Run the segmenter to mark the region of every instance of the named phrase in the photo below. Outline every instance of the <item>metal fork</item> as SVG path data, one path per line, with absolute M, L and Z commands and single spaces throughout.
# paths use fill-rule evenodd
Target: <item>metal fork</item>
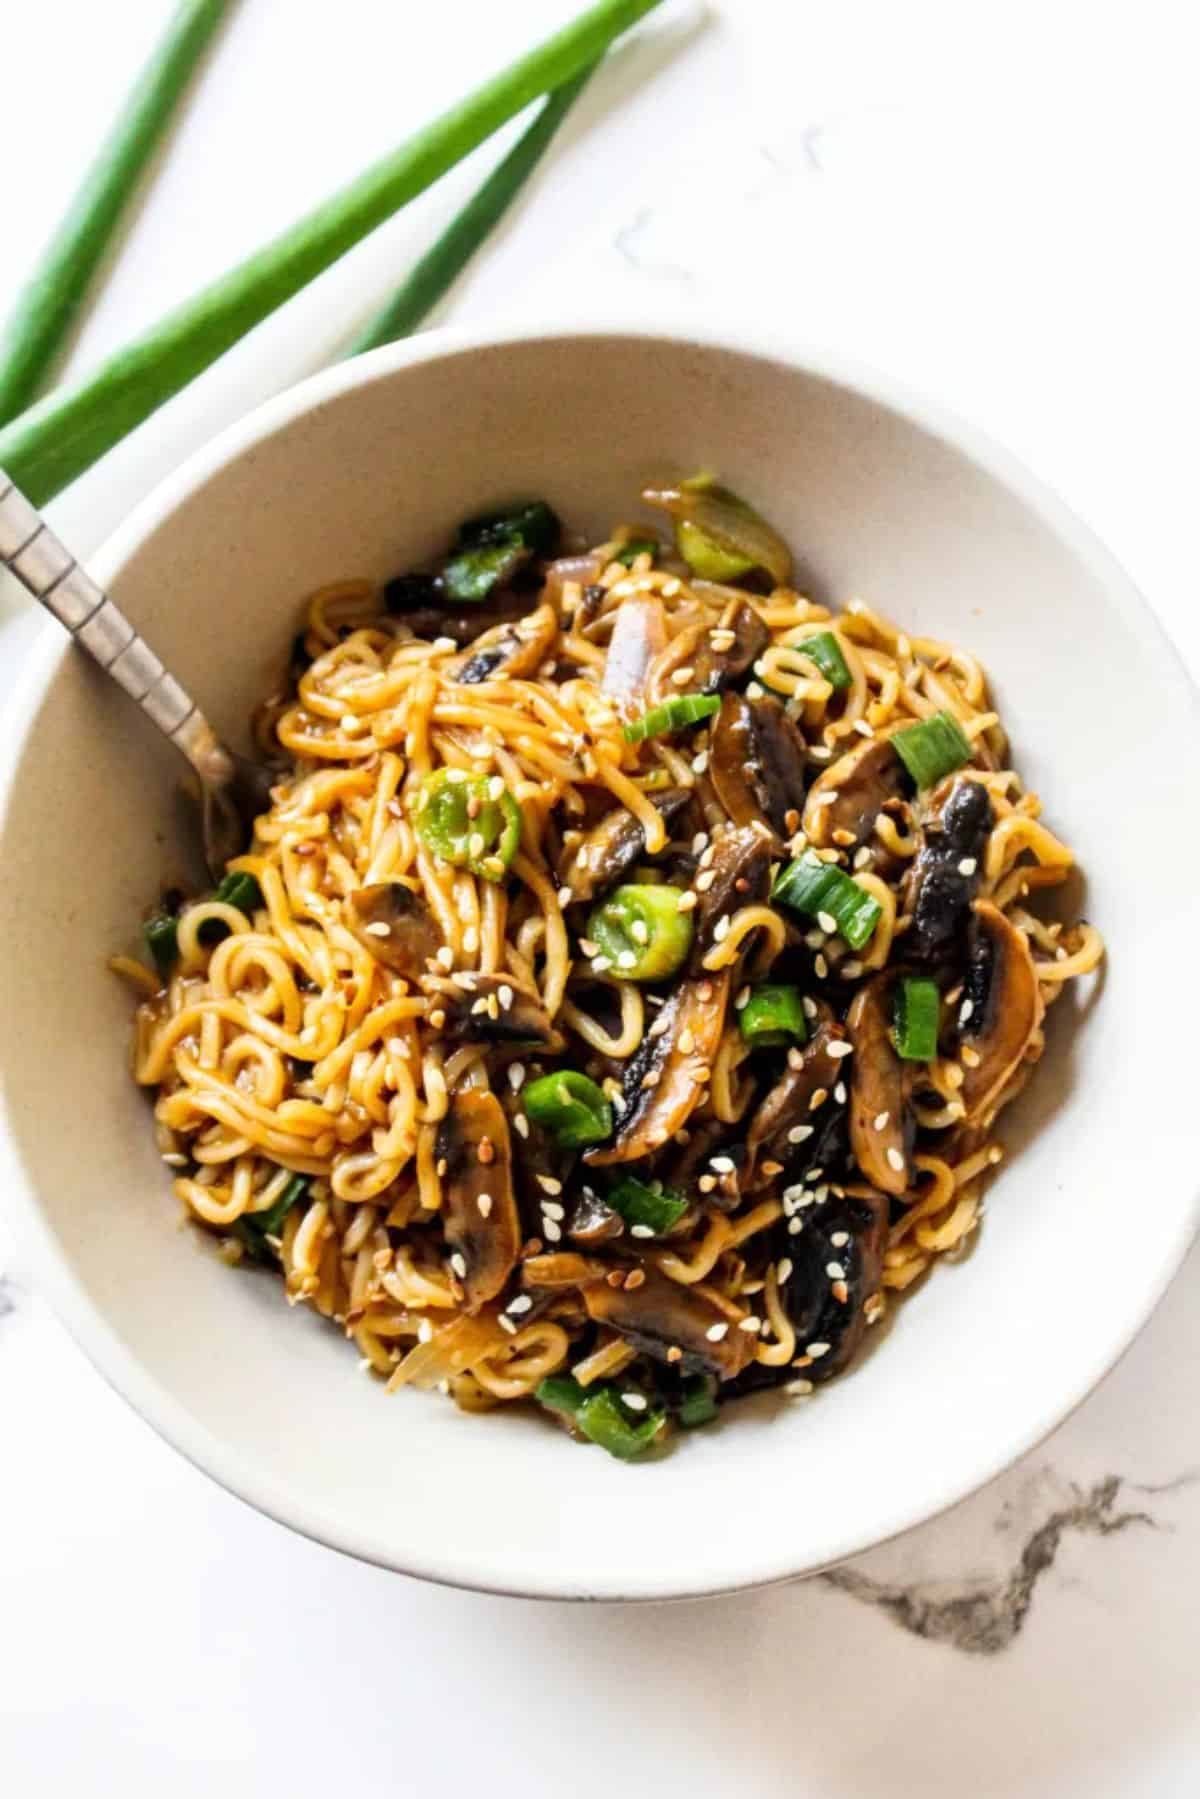
M 79 564 L 4 471 L 0 469 L 0 561 L 138 705 L 175 748 L 186 758 L 201 782 L 203 853 L 214 880 L 219 880 L 227 862 L 242 851 L 252 835 L 254 818 L 269 807 L 269 789 L 278 773 L 229 749 L 217 736 L 197 704 L 161 662 L 127 618 Z

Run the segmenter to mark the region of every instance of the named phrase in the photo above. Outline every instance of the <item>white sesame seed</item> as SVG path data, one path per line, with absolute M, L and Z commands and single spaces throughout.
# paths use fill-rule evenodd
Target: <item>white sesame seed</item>
M 163 1152 L 161 1158 L 163 1162 L 171 1166 L 186 1166 L 188 1159 L 186 1155 L 178 1152 Z
M 582 937 L 578 939 L 579 947 L 583 954 L 591 959 L 599 953 L 598 947 L 592 940 Z
M 562 1189 L 561 1181 L 551 1176 L 543 1174 L 537 1174 L 537 1182 L 547 1194 L 554 1195 L 561 1193 Z
M 863 965 L 861 961 L 855 958 L 848 958 L 841 963 L 840 970 L 841 976 L 845 979 L 857 979 L 863 972 Z
M 958 862 L 958 872 L 965 877 L 969 877 L 975 874 L 978 865 L 975 857 L 965 857 Z
M 970 998 L 966 998 L 963 1002 L 958 1015 L 958 1021 L 960 1026 L 965 1025 L 971 1017 L 974 1009 L 973 1002 Z
M 817 1342 L 806 1345 L 805 1354 L 813 1359 L 819 1359 L 828 1354 L 831 1346 L 826 1342 Z
M 511 1089 L 514 1093 L 519 1092 L 524 1082 L 526 1073 L 524 1065 L 519 1061 L 511 1064 L 508 1069 L 508 1079 Z
M 727 1322 L 718 1322 L 709 1327 L 705 1333 L 707 1340 L 715 1343 L 724 1339 L 728 1332 L 729 1327 Z
M 695 884 L 697 890 L 702 893 L 707 892 L 713 885 L 716 877 L 712 870 L 705 870 L 697 876 Z
M 700 867 L 707 869 L 713 864 L 716 854 L 716 846 L 710 843 L 702 852 L 699 859 Z
M 456 1252 L 450 1256 L 450 1266 L 454 1273 L 461 1279 L 465 1278 L 467 1273 L 466 1263 L 464 1258 L 460 1253 Z
M 498 801 L 503 795 L 505 791 L 505 785 L 501 776 L 497 775 L 490 779 L 487 790 L 489 798 L 493 801 Z
M 431 1321 L 424 1317 L 420 1322 L 418 1329 L 418 1340 L 422 1343 L 427 1343 L 432 1339 L 433 1333 L 433 1326 Z
M 872 852 L 869 847 L 863 846 L 857 850 L 853 859 L 853 867 L 858 870 L 868 867 L 872 861 Z
M 787 1133 L 787 1140 L 790 1144 L 797 1145 L 802 1143 L 814 1135 L 815 1127 L 808 1125 L 797 1125 L 790 1128 Z
M 443 945 L 437 952 L 436 959 L 442 968 L 448 970 L 452 968 L 454 963 L 454 950 L 448 945 Z
M 693 678 L 694 670 L 691 665 L 685 665 L 674 670 L 670 677 L 673 684 L 682 688 Z
M 465 782 L 468 778 L 466 771 L 458 768 L 450 768 L 446 770 L 446 780 L 450 783 L 456 784 Z
M 682 912 L 686 912 L 694 909 L 697 903 L 697 895 L 693 892 L 689 891 L 684 893 L 677 904 L 677 911 Z
M 341 731 L 347 735 L 355 735 L 362 729 L 364 721 L 354 714 L 346 714 L 341 717 L 339 724 Z
M 835 1084 L 833 1092 L 834 1099 L 837 1104 L 845 1104 L 847 1100 L 847 1090 L 844 1082 L 840 1081 Z
M 709 1158 L 709 1166 L 718 1174 L 729 1174 L 734 1172 L 735 1165 L 732 1159 L 725 1155 L 716 1155 Z
M 514 1120 L 514 1125 L 519 1135 L 526 1140 L 529 1136 L 530 1128 L 528 1119 L 524 1113 L 518 1113 Z
M 546 1240 L 552 1243 L 560 1242 L 562 1233 L 560 1224 L 550 1217 L 544 1216 L 541 1227 Z
M 784 1284 L 793 1272 L 793 1261 L 786 1257 L 779 1261 L 776 1267 L 776 1278 L 778 1284 Z
M 853 729 L 866 738 L 873 738 L 874 734 L 873 727 L 864 719 L 860 718 L 853 721 Z
M 624 951 L 619 954 L 616 959 L 618 967 L 624 969 L 630 969 L 636 966 L 638 959 L 636 954 L 631 951 Z
M 758 1333 L 762 1328 L 762 1321 L 758 1316 L 750 1315 L 738 1321 L 738 1329 L 748 1333 Z
M 877 1114 L 873 1122 L 873 1127 L 876 1132 L 881 1132 L 885 1129 L 890 1117 L 890 1112 L 885 1110 Z
M 455 650 L 458 646 L 454 638 L 447 636 L 440 636 L 433 641 L 432 649 L 445 653 Z M 460 771 L 452 771 L 456 774 Z
M 524 1294 L 519 1294 L 509 1304 L 507 1308 L 508 1313 L 514 1316 L 522 1315 L 531 1309 L 533 1302 L 531 1296 Z
M 630 924 L 630 933 L 636 942 L 645 945 L 649 940 L 649 927 L 643 919 L 633 919 Z
M 561 1222 L 565 1216 L 565 1209 L 562 1203 L 549 1199 L 545 1199 L 540 1202 L 543 1218 Z
M 845 1279 L 845 1269 L 841 1264 L 835 1261 L 830 1261 L 825 1268 L 825 1273 L 830 1280 L 836 1280 L 840 1281 Z
M 477 1202 L 478 1212 L 485 1218 L 489 1216 L 493 1207 L 493 1198 L 491 1194 L 485 1192 L 478 1195 Z
M 365 928 L 366 933 L 375 937 L 388 937 L 391 933 L 391 927 L 387 922 L 380 921 L 369 923 Z
M 741 988 L 735 998 L 734 1005 L 735 1010 L 742 1010 L 749 1001 L 751 994 L 751 988 L 747 985 Z
M 514 996 L 513 990 L 510 985 L 504 984 L 499 988 L 497 997 L 502 1008 L 508 1010 L 512 1007 Z
M 801 1070 L 804 1065 L 804 1059 L 802 1051 L 794 1046 L 787 1051 L 787 1063 L 790 1068 L 797 1071 Z
M 891 1168 L 897 1172 L 904 1172 L 905 1164 L 903 1154 L 893 1146 L 889 1146 L 886 1158 Z
M 817 918 L 818 923 L 823 931 L 831 936 L 837 929 L 837 922 L 829 912 L 823 911 L 818 911 Z
M 708 844 L 708 833 L 703 831 L 696 834 L 692 840 L 691 849 L 693 854 L 698 856 L 704 851 Z
M 840 1231 L 832 1234 L 830 1238 L 831 1245 L 837 1248 L 841 1248 L 847 1245 L 850 1241 L 850 1236 L 848 1232 Z
M 816 974 L 819 979 L 825 979 L 828 974 L 828 963 L 826 958 L 823 953 L 818 953 L 814 959 L 814 969 Z
M 645 1396 L 635 1391 L 621 1393 L 621 1398 L 626 1407 L 636 1412 L 644 1411 L 647 1406 L 647 1400 Z
M 853 1055 L 853 1044 L 846 1040 L 839 1039 L 831 1042 L 826 1049 L 826 1054 L 832 1059 L 839 1059 Z
M 612 967 L 612 959 L 606 956 L 601 955 L 593 958 L 591 964 L 593 972 L 598 974 L 606 972 Z
M 803 1221 L 798 1217 L 793 1216 L 788 1222 L 787 1230 L 790 1235 L 798 1235 L 803 1228 Z
M 721 942 L 727 936 L 730 928 L 731 921 L 729 915 L 724 915 L 718 921 L 714 929 L 714 941 Z
M 801 1377 L 786 1384 L 784 1391 L 789 1395 L 795 1397 L 808 1397 L 813 1393 L 814 1389 L 812 1382 Z
M 703 775 L 707 771 L 709 760 L 709 755 L 707 750 L 698 753 L 692 760 L 691 766 L 694 772 L 699 775 Z
M 560 888 L 557 895 L 557 899 L 559 907 L 564 910 L 571 905 L 574 899 L 574 893 L 570 886 L 565 886 Z
M 806 1018 L 813 1021 L 818 1015 L 818 1009 L 816 1001 L 806 994 L 802 999 L 802 1005 Z
M 502 1329 L 509 1334 L 516 1334 L 517 1326 L 515 1322 L 503 1313 L 499 1315 L 498 1321 Z

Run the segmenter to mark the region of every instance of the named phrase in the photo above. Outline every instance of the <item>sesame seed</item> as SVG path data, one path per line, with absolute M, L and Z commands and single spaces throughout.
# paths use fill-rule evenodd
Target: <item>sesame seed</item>
M 718 921 L 714 929 L 714 940 L 721 943 L 728 934 L 731 921 L 729 915 L 724 915 Z
M 355 714 L 344 714 L 339 721 L 340 728 L 344 734 L 351 735 L 357 734 L 362 728 L 363 722 Z
M 975 874 L 978 865 L 975 857 L 965 857 L 958 862 L 958 872 L 965 877 L 969 877 Z
M 762 697 L 764 691 L 759 682 L 750 682 L 746 689 L 747 697 L 754 698 Z
M 422 1343 L 427 1343 L 432 1339 L 433 1333 L 433 1326 L 430 1320 L 426 1318 L 421 1320 L 418 1329 L 418 1340 Z
M 969 1068 L 977 1068 L 980 1064 L 981 1059 L 978 1053 L 970 1046 L 964 1045 L 961 1050 L 962 1062 Z
M 833 1092 L 834 1099 L 837 1104 L 844 1105 L 847 1101 L 847 1090 L 844 1082 L 840 1081 L 835 1085 Z
M 814 959 L 814 969 L 816 974 L 819 979 L 825 979 L 828 975 L 828 963 L 826 958 L 823 953 L 818 952 Z
M 514 1125 L 519 1135 L 524 1139 L 528 1139 L 530 1132 L 530 1128 L 528 1119 L 524 1113 L 518 1113 L 514 1120 Z
M 453 968 L 454 960 L 454 950 L 448 945 L 444 945 L 437 951 L 436 960 L 443 969 L 449 970 Z
M 727 1322 L 718 1322 L 709 1327 L 705 1333 L 707 1340 L 716 1343 L 724 1339 L 728 1332 L 729 1327 Z
M 804 1067 L 804 1059 L 802 1051 L 794 1046 L 787 1051 L 787 1065 L 792 1069 L 798 1071 Z
M 754 1315 L 750 1315 L 738 1321 L 738 1329 L 748 1333 L 758 1333 L 762 1328 L 762 1320 Z
M 859 848 L 853 859 L 853 868 L 860 870 L 869 866 L 873 859 L 871 849 L 864 846 Z
M 647 1406 L 647 1400 L 645 1396 L 635 1391 L 621 1393 L 621 1399 L 627 1408 L 636 1412 L 644 1411 Z
M 477 1202 L 477 1207 L 480 1214 L 485 1218 L 489 1216 L 493 1207 L 493 1198 L 491 1194 L 485 1192 L 478 1195 Z
M 450 1266 L 454 1273 L 461 1279 L 465 1278 L 467 1273 L 467 1269 L 465 1260 L 461 1253 L 456 1252 L 450 1256 Z
M 889 1146 L 886 1153 L 886 1158 L 891 1168 L 897 1172 L 903 1172 L 905 1167 L 904 1155 L 893 1146 Z
M 698 752 L 692 761 L 691 766 L 695 774 L 702 775 L 707 771 L 709 760 L 708 750 Z
M 816 1001 L 806 995 L 802 997 L 802 1005 L 806 1018 L 813 1021 L 818 1015 L 818 1009 Z
M 710 843 L 701 854 L 699 860 L 701 868 L 709 868 L 715 860 L 716 852 L 716 846 Z
M 828 911 L 819 911 L 817 915 L 817 921 L 823 931 L 831 936 L 837 929 L 837 922 Z
M 630 933 L 636 942 L 645 945 L 649 940 L 649 927 L 643 919 L 633 919 L 630 925 Z
M 814 1360 L 819 1359 L 828 1353 L 831 1346 L 826 1342 L 817 1342 L 806 1345 L 805 1354 Z
M 853 729 L 861 735 L 868 739 L 874 737 L 874 732 L 872 726 L 864 719 L 860 718 L 853 721 Z
M 820 1108 L 824 1104 L 828 1097 L 828 1090 L 822 1087 L 818 1087 L 812 1095 L 809 1104 L 810 1111 L 814 1111 Z
M 559 1242 L 562 1236 L 561 1225 L 553 1219 L 547 1216 L 543 1216 L 542 1227 L 546 1240 L 553 1243 Z
M 832 1234 L 830 1238 L 831 1245 L 837 1248 L 841 1248 L 847 1245 L 850 1241 L 850 1234 L 844 1231 L 840 1231 Z
M 970 998 L 966 998 L 963 1002 L 959 1012 L 958 1019 L 959 1025 L 962 1026 L 968 1022 L 972 1015 L 974 1010 L 973 1002 Z
M 524 1065 L 519 1061 L 511 1064 L 508 1069 L 508 1079 L 511 1089 L 514 1093 L 519 1092 L 525 1080 L 526 1072 Z
M 685 1028 L 679 1037 L 678 1048 L 681 1055 L 689 1055 L 695 1050 L 695 1036 L 691 1028 Z
M 708 833 L 703 831 L 697 833 L 692 840 L 691 849 L 694 855 L 699 856 L 708 845 Z
M 558 890 L 557 899 L 559 907 L 564 910 L 574 901 L 574 894 L 571 886 L 565 886 Z
M 735 1172 L 735 1165 L 732 1159 L 725 1155 L 710 1156 L 709 1165 L 717 1174 L 725 1175 Z
M 735 1010 L 742 1010 L 749 1001 L 751 994 L 751 988 L 747 985 L 741 988 L 735 998 L 734 1005 Z
M 188 1161 L 187 1155 L 177 1152 L 163 1152 L 161 1158 L 164 1163 L 173 1166 L 186 1166 Z
M 840 969 L 841 976 L 845 979 L 857 979 L 863 972 L 863 965 L 861 961 L 855 958 L 849 958 L 842 962 Z
M 482 996 L 473 1002 L 470 1011 L 470 1016 L 479 1016 L 485 1014 L 488 1009 L 488 996 Z
M 579 947 L 583 954 L 590 958 L 595 956 L 599 953 L 598 946 L 592 941 L 581 936 L 578 940 Z
M 479 932 L 474 926 L 470 926 L 463 932 L 463 950 L 470 955 L 476 953 L 479 947 Z
M 447 636 L 440 636 L 433 641 L 432 649 L 445 653 L 455 650 L 458 646 L 454 638 Z M 452 771 L 456 775 L 461 771 Z
M 616 958 L 618 968 L 630 969 L 636 966 L 638 958 L 635 952 L 631 951 L 623 951 Z
M 831 1281 L 838 1280 L 843 1280 L 845 1277 L 845 1270 L 841 1264 L 835 1261 L 832 1261 L 826 1264 L 825 1273 Z
M 661 1014 L 648 1028 L 647 1035 L 651 1038 L 658 1038 L 670 1029 L 672 1020 L 668 1014 Z
M 890 1117 L 890 1112 L 885 1110 L 877 1114 L 873 1122 L 873 1127 L 876 1132 L 881 1132 L 885 1129 Z
M 692 679 L 694 674 L 694 668 L 690 665 L 684 665 L 674 670 L 670 677 L 673 684 L 681 688 L 686 685 L 688 681 Z
M 498 1321 L 502 1329 L 509 1334 L 516 1334 L 517 1326 L 511 1318 L 502 1313 L 499 1316 Z
M 812 1382 L 801 1377 L 786 1384 L 784 1391 L 789 1395 L 795 1397 L 808 1397 L 815 1391 Z
M 787 1133 L 787 1139 L 790 1144 L 797 1145 L 805 1141 L 814 1135 L 815 1127 L 808 1125 L 797 1125 L 790 1128 Z
M 831 1293 L 836 1302 L 843 1304 L 847 1303 L 849 1296 L 849 1290 L 845 1279 L 840 1279 L 832 1282 Z
M 499 989 L 497 995 L 501 1007 L 506 1010 L 510 1009 L 513 1003 L 514 995 L 512 987 L 504 983 Z
M 509 1304 L 507 1308 L 508 1313 L 514 1316 L 522 1315 L 532 1308 L 533 1301 L 530 1295 L 522 1294 L 516 1296 Z
M 391 933 L 391 927 L 387 922 L 378 921 L 366 925 L 365 933 L 377 937 L 388 937 Z
M 539 1174 L 536 1178 L 543 1191 L 551 1195 L 557 1195 L 563 1190 L 561 1181 L 549 1175 Z
M 697 903 L 697 895 L 693 892 L 685 892 L 677 904 L 677 912 L 686 912 L 694 909 Z
M 839 1039 L 832 1042 L 826 1047 L 826 1054 L 833 1059 L 839 1059 L 853 1055 L 853 1046 L 851 1042 Z
M 592 971 L 598 974 L 608 971 L 612 966 L 612 959 L 606 956 L 600 955 L 593 958 L 591 963 Z
M 779 1261 L 776 1267 L 776 1277 L 778 1285 L 786 1282 L 792 1273 L 794 1264 L 790 1258 L 785 1257 Z
M 697 1184 L 700 1191 L 706 1194 L 712 1192 L 716 1187 L 718 1183 L 716 1177 L 709 1175 L 699 1177 Z
M 631 1236 L 644 1239 L 653 1237 L 656 1234 L 654 1230 L 649 1224 L 639 1223 L 631 1226 Z
M 716 877 L 714 871 L 706 870 L 697 876 L 695 884 L 697 890 L 702 893 L 707 892 L 713 885 Z
M 489 1137 L 485 1135 L 480 1138 L 476 1152 L 478 1162 L 484 1165 L 490 1165 L 495 1159 L 495 1149 Z

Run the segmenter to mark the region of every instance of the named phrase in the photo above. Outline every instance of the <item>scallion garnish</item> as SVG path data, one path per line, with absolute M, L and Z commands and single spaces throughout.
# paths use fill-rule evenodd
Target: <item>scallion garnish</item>
M 629 1226 L 659 1236 L 664 1234 L 687 1212 L 687 1199 L 665 1189 L 660 1182 L 649 1185 L 630 1175 L 626 1175 L 616 1182 L 603 1196 L 606 1203 L 623 1218 Z
M 852 676 L 837 638 L 832 632 L 824 631 L 805 638 L 794 646 L 797 651 L 815 663 L 824 677 L 837 692 L 852 686 Z
M 699 722 L 715 714 L 720 708 L 720 695 L 674 695 L 625 725 L 623 730 L 624 740 L 634 743 Z
M 805 851 L 800 859 L 789 864 L 776 879 L 771 898 L 813 918 L 823 913 L 833 919 L 840 934 L 853 949 L 862 949 L 871 938 L 882 914 L 882 908 L 876 899 L 834 864 L 824 862 L 812 851 Z
M 610 1383 L 586 1388 L 569 1376 L 548 1376 L 539 1383 L 535 1395 L 543 1405 L 570 1418 L 582 1435 L 619 1459 L 632 1460 L 650 1448 L 663 1429 L 666 1413 L 660 1408 L 639 1410 L 627 1404 L 620 1391 Z M 645 1400 L 645 1395 L 635 1394 L 639 1400 Z
M 249 916 L 264 905 L 264 897 L 257 879 L 251 874 L 244 872 L 229 872 L 223 877 L 214 894 L 214 900 L 231 905 Z
M 576 1148 L 603 1141 L 611 1135 L 613 1120 L 611 1104 L 597 1084 L 588 1077 L 574 1070 L 560 1070 L 527 1083 L 523 1090 L 524 1108 L 529 1118 L 546 1129 L 563 1148 Z
M 969 761 L 973 753 L 972 746 L 957 720 L 944 710 L 895 733 L 889 740 L 919 789 L 926 789 Z
M 680 1425 L 685 1428 L 693 1428 L 709 1422 L 718 1415 L 719 1407 L 716 1396 L 718 1385 L 714 1375 L 700 1374 L 685 1381 L 677 1414 Z
M 805 1043 L 808 1035 L 807 1022 L 799 987 L 783 984 L 767 984 L 755 988 L 737 1016 L 742 1038 L 754 1048 L 780 1047 L 792 1043 Z
M 495 777 L 467 774 L 464 770 L 442 767 L 427 776 L 420 793 L 416 815 L 417 831 L 429 849 L 453 866 L 464 867 L 490 881 L 501 882 L 516 855 L 521 841 L 521 814 L 516 802 L 502 785 L 494 786 Z
M 927 977 L 904 977 L 898 982 L 895 992 L 893 1039 L 898 1055 L 905 1060 L 927 1062 L 937 1055 L 940 1014 L 940 995 L 936 981 Z
M 167 979 L 178 957 L 177 932 L 177 915 L 163 908 L 154 913 L 144 921 L 142 929 L 147 947 L 163 980 Z
M 641 554 L 648 554 L 653 558 L 659 554 L 660 546 L 656 540 L 645 537 L 628 538 L 615 555 L 615 559 L 628 568 Z
M 441 572 L 440 581 L 445 597 L 461 603 L 477 603 L 489 597 L 494 590 L 512 579 L 534 555 L 552 552 L 561 533 L 560 519 L 544 501 L 533 501 L 509 510 L 467 520 L 459 527 L 457 548 Z
M 259 1212 L 245 1213 L 236 1221 L 235 1233 L 250 1253 L 258 1259 L 269 1260 L 273 1258 L 273 1252 L 266 1240 L 270 1237 L 278 1237 L 288 1213 L 306 1194 L 310 1185 L 310 1176 L 294 1175 L 287 1183 L 278 1199 L 268 1208 Z
M 586 932 L 618 978 L 641 982 L 659 981 L 676 972 L 686 958 L 693 939 L 692 913 L 681 908 L 685 892 L 671 885 L 654 883 L 620 885 L 591 911 Z

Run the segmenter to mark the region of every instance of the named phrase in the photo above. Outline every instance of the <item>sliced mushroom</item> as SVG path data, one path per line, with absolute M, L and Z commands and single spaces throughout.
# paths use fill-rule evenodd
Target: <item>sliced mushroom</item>
M 917 1064 L 900 1059 L 891 1037 L 894 973 L 887 972 L 873 978 L 856 994 L 846 1020 L 854 1047 L 850 1112 L 850 1139 L 855 1158 L 870 1185 L 889 1195 L 904 1194 L 911 1182 L 913 1172 L 911 1158 L 915 1126 L 910 1104 Z
M 994 819 L 989 792 L 980 782 L 955 775 L 940 783 L 931 796 L 921 826 L 921 846 L 905 882 L 905 909 L 913 919 L 904 943 L 906 953 L 923 960 L 935 959 L 954 947 L 967 921 L 971 899 L 977 886 L 979 868 Z
M 788 836 L 797 827 L 804 802 L 806 757 L 804 738 L 779 701 L 770 695 L 750 700 L 736 694 L 726 693 L 713 728 L 709 772 L 718 800 L 734 824 L 743 825 L 756 821 L 768 823 L 780 836 Z
M 488 1091 L 467 1088 L 452 1096 L 436 1140 L 437 1161 L 445 1166 L 442 1178 L 442 1219 L 445 1238 L 454 1253 L 450 1261 L 463 1286 L 467 1310 L 476 1311 L 502 1290 L 517 1262 L 521 1240 L 519 1217 L 513 1191 L 510 1136 L 507 1120 L 498 1099 Z
M 715 626 L 702 621 L 686 627 L 675 636 L 656 659 L 647 683 L 652 700 L 657 702 L 674 693 L 716 694 L 741 682 L 770 642 L 770 633 L 755 609 L 745 600 L 735 599 L 726 606 Z
M 415 980 L 424 974 L 427 961 L 435 957 L 442 943 L 441 932 L 423 897 L 402 881 L 377 883 L 354 891 L 345 903 L 344 921 L 351 932 L 377 961 L 408 980 Z
M 622 600 L 618 607 L 607 651 L 602 681 L 602 691 L 618 700 L 629 701 L 640 699 L 645 691 L 647 672 L 667 642 L 666 614 L 661 600 L 652 595 L 635 593 Z
M 783 1074 L 757 1107 L 746 1138 L 747 1189 L 754 1192 L 781 1178 L 786 1181 L 802 1168 L 817 1167 L 829 1173 L 828 1141 L 833 1121 L 845 1112 L 836 1092 L 846 1075 L 849 1058 L 831 1050 L 847 1041 L 846 1032 L 828 1007 L 821 1006 L 809 1041 L 792 1056 Z
M 584 1288 L 595 1282 L 604 1280 L 609 1268 L 606 1263 L 569 1251 L 557 1251 L 529 1257 L 523 1262 L 521 1272 L 522 1284 L 525 1288 L 551 1290 L 570 1288 Z
M 803 829 L 810 844 L 819 849 L 837 844 L 844 848 L 858 847 L 870 841 L 877 816 L 889 802 L 902 798 L 906 791 L 906 771 L 887 739 L 867 739 L 828 767 L 809 791 L 803 815 Z
M 693 912 L 694 932 L 688 967 L 693 973 L 701 970 L 704 958 L 719 942 L 718 929 L 741 907 L 764 902 L 769 891 L 771 858 L 777 846 L 769 829 L 759 822 L 736 829 L 726 830 L 710 846 L 713 854 L 706 864 L 703 857 L 694 888 L 698 899 Z
M 501 624 L 475 638 L 463 655 L 446 663 L 443 668 L 445 678 L 464 684 L 476 684 L 501 676 L 505 678 L 521 678 L 531 676 L 550 653 L 558 634 L 558 617 L 550 605 L 542 605 L 518 620 Z
M 969 1123 L 985 1117 L 1027 1052 L 1044 1016 L 1044 1005 L 1028 943 L 1022 933 L 989 901 L 975 900 L 968 938 L 968 970 L 965 995 L 959 1014 L 964 1078 L 959 1094 Z
M 693 1127 L 688 1135 L 688 1143 L 664 1153 L 656 1165 L 656 1172 L 667 1189 L 687 1199 L 691 1206 L 708 1206 L 724 1212 L 734 1211 L 740 1200 L 748 1161 L 746 1146 L 737 1136 L 740 1126 L 731 1126 L 713 1118 Z
M 613 1329 L 643 1353 L 684 1373 L 711 1372 L 723 1380 L 733 1379 L 752 1358 L 756 1339 L 731 1321 L 727 1312 L 706 1296 L 653 1270 L 641 1270 L 646 1278 L 632 1289 L 606 1281 L 586 1286 L 582 1294 L 590 1318 Z
M 500 596 L 485 604 L 451 610 L 439 602 L 440 587 L 428 588 L 433 577 L 408 577 L 388 584 L 385 597 L 389 612 L 397 615 L 414 637 L 430 640 L 449 638 L 462 648 L 485 633 L 528 615 L 535 606 L 532 593 L 506 589 Z
M 428 977 L 423 984 L 430 997 L 430 1023 L 437 1011 L 443 1014 L 439 1032 L 452 1040 L 531 1044 L 559 1048 L 561 1041 L 538 995 L 509 974 L 465 972 L 450 978 Z
M 805 1211 L 803 1231 L 780 1239 L 780 1253 L 792 1262 L 792 1270 L 780 1289 L 784 1306 L 797 1332 L 797 1353 L 811 1358 L 804 1372 L 808 1378 L 819 1382 L 839 1372 L 852 1359 L 867 1326 L 865 1307 L 879 1291 L 889 1226 L 889 1208 L 886 1196 L 868 1187 L 857 1187 Z
M 625 1224 L 621 1216 L 589 1187 L 584 1186 L 568 1222 L 567 1231 L 572 1240 L 587 1247 L 592 1247 L 618 1239 L 624 1234 Z
M 612 1143 L 586 1152 L 583 1160 L 598 1167 L 647 1157 L 663 1147 L 684 1124 L 707 1089 L 707 1080 L 722 1036 L 729 993 L 729 974 L 725 973 L 680 981 L 658 1013 L 659 1033 L 647 1036 L 626 1066 L 623 1084 L 625 1105 Z
M 505 1093 L 503 1104 L 513 1133 L 512 1144 L 515 1185 L 522 1227 L 526 1238 L 545 1239 L 547 1219 L 542 1207 L 547 1201 L 559 1202 L 569 1179 L 576 1154 L 560 1147 L 548 1131 L 526 1114 L 519 1094 L 510 1090 Z
M 612 810 L 590 829 L 564 859 L 559 871 L 561 882 L 570 889 L 575 900 L 587 903 L 600 897 L 619 881 L 645 852 L 645 836 L 643 826 L 624 806 Z M 690 799 L 689 791 L 684 788 L 667 788 L 647 795 L 664 819 L 672 818 Z

